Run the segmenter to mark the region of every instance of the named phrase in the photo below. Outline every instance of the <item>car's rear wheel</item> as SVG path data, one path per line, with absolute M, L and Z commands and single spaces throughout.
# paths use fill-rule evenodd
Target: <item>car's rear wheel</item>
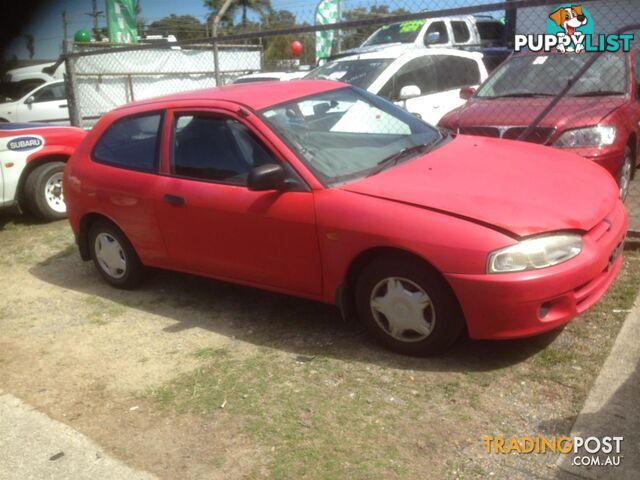
M 106 281 L 116 287 L 124 289 L 134 288 L 140 284 L 144 276 L 144 267 L 134 249 L 124 234 L 111 223 L 104 221 L 98 221 L 91 226 L 89 233 L 89 245 L 93 261 L 97 269 Z
M 633 152 L 628 144 L 625 148 L 623 163 L 620 170 L 618 178 L 618 182 L 620 194 L 620 199 L 624 201 L 627 197 L 631 181 L 633 177 L 633 172 L 635 165 L 635 160 L 633 156 Z
M 427 265 L 408 257 L 398 255 L 378 258 L 364 268 L 356 283 L 356 303 L 359 317 L 371 334 L 392 350 L 404 354 L 419 356 L 424 356 L 440 352 L 449 347 L 460 335 L 464 327 L 464 320 L 458 303 L 453 293 L 442 277 Z
M 63 219 L 67 214 L 62 185 L 63 180 L 64 162 L 48 162 L 34 169 L 27 178 L 24 187 L 24 196 L 28 210 L 41 219 L 49 221 Z

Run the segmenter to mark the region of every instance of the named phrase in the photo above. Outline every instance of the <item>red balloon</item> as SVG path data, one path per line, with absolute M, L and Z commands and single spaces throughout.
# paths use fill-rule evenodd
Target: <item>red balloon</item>
M 291 52 L 293 56 L 300 56 L 303 50 L 303 46 L 301 42 L 296 40 L 291 43 L 290 48 Z

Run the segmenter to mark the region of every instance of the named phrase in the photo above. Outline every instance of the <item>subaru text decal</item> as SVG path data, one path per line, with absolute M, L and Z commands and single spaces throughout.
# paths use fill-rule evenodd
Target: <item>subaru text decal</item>
M 9 141 L 7 145 L 9 150 L 16 151 L 24 151 L 33 150 L 38 148 L 44 145 L 43 137 L 35 136 L 24 136 L 15 138 Z

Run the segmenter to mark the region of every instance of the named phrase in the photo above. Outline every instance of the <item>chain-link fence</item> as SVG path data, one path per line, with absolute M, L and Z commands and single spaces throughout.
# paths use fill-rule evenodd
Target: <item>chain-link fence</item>
M 243 81 L 308 77 L 345 81 L 398 104 L 424 120 L 459 133 L 525 141 L 552 146 L 579 155 L 606 168 L 618 182 L 629 211 L 631 230 L 640 233 L 640 180 L 632 181 L 640 144 L 638 138 L 640 119 L 640 56 L 635 50 L 640 13 L 636 0 L 587 0 L 577 5 L 545 0 L 518 0 L 493 3 L 471 0 L 444 0 L 426 3 L 415 0 L 376 1 L 365 7 L 350 0 L 342 0 L 338 24 L 313 26 L 317 5 L 284 3 L 281 10 L 273 11 L 259 23 L 231 27 L 229 19 L 221 28 L 221 37 L 154 46 L 109 47 L 97 50 L 77 47 L 67 59 L 71 113 L 75 123 L 87 126 L 103 113 L 118 105 L 154 96 L 216 85 L 216 72 L 222 84 L 231 83 L 243 74 L 262 73 L 243 77 Z M 329 32 L 330 50 L 316 50 L 316 40 L 322 32 Z M 214 60 L 216 42 L 218 46 L 218 69 Z M 569 181 L 582 182 L 578 175 Z

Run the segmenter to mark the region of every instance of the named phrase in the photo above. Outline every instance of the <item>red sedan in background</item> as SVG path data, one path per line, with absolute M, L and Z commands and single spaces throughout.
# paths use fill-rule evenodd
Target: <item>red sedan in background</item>
M 342 83 L 326 81 L 295 81 L 280 83 L 237 85 L 149 100 L 122 107 L 103 116 L 67 164 L 64 183 L 70 221 L 83 259 L 92 259 L 101 275 L 115 287 L 129 288 L 139 284 L 146 266 L 189 272 L 335 304 L 345 313 L 355 312 L 371 333 L 392 349 L 406 354 L 425 355 L 447 348 L 466 328 L 472 338 L 511 338 L 532 335 L 558 327 L 595 303 L 609 287 L 620 267 L 627 218 L 615 183 L 604 170 L 570 153 L 530 144 L 461 135 L 454 139 L 381 98 Z
M 603 53 L 534 130 L 527 141 L 552 146 L 573 152 L 604 167 L 618 182 L 621 199 L 625 199 L 640 159 L 640 49 L 627 52 Z M 463 106 L 445 115 L 438 124 L 458 133 L 513 139 L 517 139 L 550 102 L 567 85 L 593 54 L 525 53 L 512 57 L 498 68 Z M 465 96 L 472 96 L 472 89 L 466 89 Z

